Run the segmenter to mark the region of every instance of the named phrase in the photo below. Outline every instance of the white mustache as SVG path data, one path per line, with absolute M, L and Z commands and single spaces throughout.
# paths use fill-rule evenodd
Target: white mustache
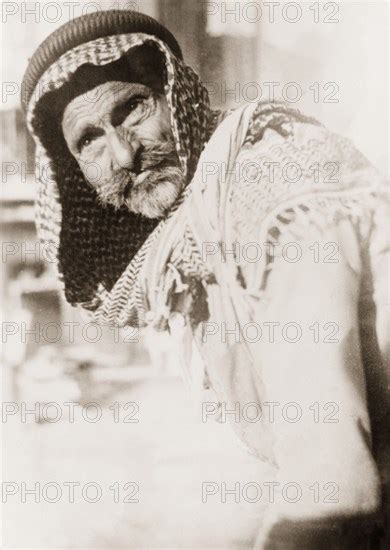
M 127 187 L 128 184 L 135 185 L 138 183 L 138 177 L 148 170 L 163 167 L 173 166 L 180 167 L 179 160 L 177 156 L 175 145 L 173 141 L 170 140 L 163 143 L 155 144 L 151 146 L 143 148 L 137 156 L 135 170 L 130 170 L 123 168 L 117 170 L 114 176 L 113 184 L 121 188 L 123 188 L 125 181 Z
M 100 181 L 96 189 L 100 201 L 104 204 L 112 204 L 116 209 L 125 205 L 131 211 L 149 218 L 156 218 L 163 217 L 177 199 L 185 185 L 184 177 L 173 141 L 155 144 L 140 151 L 135 171 L 120 168 L 110 180 Z

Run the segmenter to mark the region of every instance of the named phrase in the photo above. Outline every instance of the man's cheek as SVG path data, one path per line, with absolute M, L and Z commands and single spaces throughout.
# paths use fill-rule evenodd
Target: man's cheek
M 162 141 L 163 136 L 167 135 L 166 129 L 166 125 L 163 117 L 158 112 L 148 118 L 143 124 L 138 127 L 137 132 L 137 136 L 141 143 L 144 141 L 142 140 L 155 142 Z
M 111 171 L 109 159 L 108 160 L 104 154 L 100 157 L 93 155 L 85 155 L 83 159 L 79 161 L 80 167 L 88 183 L 95 187 L 99 187 L 100 182 L 103 182 L 109 178 L 111 174 Z

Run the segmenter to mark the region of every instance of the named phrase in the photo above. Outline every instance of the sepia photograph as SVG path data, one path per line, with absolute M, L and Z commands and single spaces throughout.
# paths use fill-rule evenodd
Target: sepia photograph
M 0 547 L 4 550 L 386 550 L 390 548 L 390 281 L 389 2 L 383 1 L 315 0 L 150 0 L 52 1 L 1 1 L 2 59 L 0 228 L 1 232 L 1 484 Z

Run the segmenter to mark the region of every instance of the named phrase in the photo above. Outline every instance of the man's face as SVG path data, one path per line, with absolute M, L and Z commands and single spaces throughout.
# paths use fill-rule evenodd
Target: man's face
M 162 218 L 177 199 L 184 186 L 184 178 L 177 155 L 170 124 L 169 110 L 164 96 L 155 94 L 151 88 L 141 84 L 113 81 L 109 81 L 95 88 L 87 94 L 78 96 L 67 105 L 62 120 L 62 130 L 70 152 L 76 159 L 87 181 L 95 188 L 102 203 L 111 204 L 118 208 L 125 204 L 132 211 L 150 218 Z

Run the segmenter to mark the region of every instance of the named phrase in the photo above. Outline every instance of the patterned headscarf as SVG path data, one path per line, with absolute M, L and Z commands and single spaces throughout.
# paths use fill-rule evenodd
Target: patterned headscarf
M 171 125 L 178 155 L 187 183 L 191 180 L 201 152 L 215 127 L 218 113 L 211 111 L 207 91 L 194 71 L 171 52 L 166 43 L 156 37 L 141 32 L 103 37 L 80 45 L 66 52 L 46 70 L 39 80 L 27 109 L 27 123 L 36 143 L 36 157 L 38 186 L 36 220 L 40 240 L 54 247 L 60 279 L 64 285 L 66 299 L 72 304 L 93 310 L 103 305 L 115 283 L 126 269 L 128 274 L 127 280 L 128 286 L 135 280 L 148 249 L 166 221 L 183 200 L 186 190 L 166 218 L 159 221 L 148 219 L 130 212 L 125 207 L 115 210 L 111 205 L 102 205 L 98 200 L 97 194 L 86 182 L 77 163 L 67 149 L 53 106 L 58 105 L 62 92 L 78 69 L 86 64 L 108 68 L 115 62 L 131 55 L 139 47 L 154 47 L 162 60 L 162 68 L 164 91 L 170 111 Z M 127 79 L 122 73 L 118 80 Z

